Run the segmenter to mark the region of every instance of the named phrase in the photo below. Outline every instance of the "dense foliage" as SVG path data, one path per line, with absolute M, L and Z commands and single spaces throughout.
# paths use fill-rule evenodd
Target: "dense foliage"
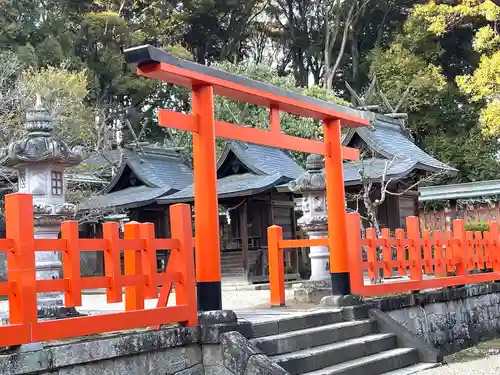
M 464 228 L 466 231 L 481 232 L 489 232 L 489 224 L 486 222 L 469 222 L 465 224 Z
M 362 0 L 112 0 L 108 1 L 96 0 L 0 0 L 0 119 L 9 132 L 2 132 L 0 142 L 5 143 L 21 123 L 20 111 L 33 101 L 35 92 L 40 92 L 60 123 L 59 135 L 71 143 L 84 145 L 92 151 L 98 151 L 113 141 L 115 128 L 123 128 L 125 141 L 136 138 L 182 147 L 189 142 L 189 135 L 159 128 L 156 122 L 156 111 L 159 106 L 189 112 L 190 104 L 189 91 L 138 77 L 124 62 L 122 50 L 127 47 L 147 43 L 166 49 L 179 56 L 328 100 L 353 102 L 345 80 L 361 95 L 375 79 L 384 97 L 378 96 L 373 101 L 389 110 L 391 105 L 408 114 L 407 124 L 418 144 L 441 160 L 458 168 L 460 172 L 456 179 L 462 181 L 497 178 L 500 171 L 498 160 L 500 125 L 500 36 L 499 32 L 500 8 L 490 0 L 423 1 L 393 0 L 378 1 Z M 216 117 L 249 126 L 266 127 L 268 119 L 268 110 L 217 98 Z M 322 137 L 319 123 L 282 115 L 282 127 L 289 133 L 313 138 Z

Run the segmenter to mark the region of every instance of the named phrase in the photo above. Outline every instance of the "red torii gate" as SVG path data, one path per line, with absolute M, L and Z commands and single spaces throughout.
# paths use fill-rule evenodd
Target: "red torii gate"
M 137 64 L 137 71 L 139 75 L 186 87 L 192 89 L 192 114 L 183 114 L 163 109 L 159 111 L 159 125 L 193 132 L 196 273 L 198 306 L 199 310 L 218 310 L 222 308 L 217 190 L 215 136 L 268 146 L 324 155 L 327 186 L 328 216 L 328 232 L 330 255 L 330 268 L 333 295 L 350 295 L 350 284 L 347 254 L 345 201 L 342 160 L 359 160 L 359 151 L 341 146 L 341 126 L 350 127 L 366 126 L 370 123 L 365 112 L 326 102 L 250 79 L 181 59 L 159 49 L 146 45 L 125 50 L 126 62 Z M 269 131 L 244 127 L 225 122 L 215 120 L 213 94 L 270 108 L 270 122 Z M 324 141 L 304 139 L 283 134 L 280 130 L 280 111 L 324 121 Z

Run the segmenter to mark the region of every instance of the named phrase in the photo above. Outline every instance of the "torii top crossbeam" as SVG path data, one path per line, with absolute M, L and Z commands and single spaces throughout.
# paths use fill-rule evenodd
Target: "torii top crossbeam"
M 229 73 L 213 68 L 179 58 L 152 46 L 146 45 L 125 50 L 126 62 L 138 64 L 141 75 L 161 80 L 173 84 L 191 88 L 196 85 L 205 84 L 213 85 L 214 94 L 267 107 L 278 104 L 280 111 L 298 115 L 323 120 L 330 118 L 336 118 L 341 120 L 344 127 L 350 127 L 365 126 L 369 124 L 369 117 L 366 112 L 353 109 L 333 103 L 324 101 L 238 75 Z M 160 70 L 156 64 L 161 64 Z
M 190 88 L 192 92 L 192 114 L 183 114 L 163 109 L 159 111 L 159 125 L 191 131 L 193 135 L 196 270 L 198 306 L 200 310 L 217 310 L 222 308 L 220 262 L 215 143 L 216 136 L 264 145 L 324 155 L 327 190 L 328 231 L 330 254 L 330 271 L 332 282 L 332 294 L 341 295 L 351 294 L 347 258 L 345 199 L 343 179 L 343 159 L 357 160 L 360 156 L 358 150 L 341 146 L 341 127 L 356 127 L 369 125 L 371 114 L 313 98 L 244 77 L 181 59 L 159 49 L 146 45 L 125 50 L 126 62 L 137 64 L 137 71 L 139 75 Z M 255 129 L 215 120 L 213 94 L 270 108 L 269 130 Z M 280 112 L 286 112 L 323 121 L 324 141 L 319 141 L 290 136 L 282 133 L 280 127 Z

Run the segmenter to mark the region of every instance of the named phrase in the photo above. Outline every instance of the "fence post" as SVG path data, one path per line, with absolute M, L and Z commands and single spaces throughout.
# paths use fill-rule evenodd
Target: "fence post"
M 377 266 L 378 259 L 377 248 L 375 241 L 377 238 L 376 232 L 374 228 L 367 228 L 365 232 L 366 236 L 367 244 L 366 250 L 367 254 L 368 268 L 368 277 L 372 280 L 378 280 L 379 274 Z
M 172 238 L 177 239 L 180 244 L 179 249 L 177 249 L 175 259 L 172 259 L 175 263 L 176 270 L 181 272 L 183 277 L 181 282 L 174 282 L 176 301 L 177 305 L 187 305 L 189 310 L 187 322 L 189 326 L 196 326 L 198 323 L 198 313 L 196 292 L 195 267 L 194 263 L 193 240 L 191 213 L 190 204 L 175 204 L 170 207 L 170 217 Z
M 145 293 L 145 298 L 150 299 L 158 298 L 158 286 L 155 279 L 157 272 L 156 249 L 154 246 L 155 235 L 154 228 L 154 224 L 150 223 L 140 224 L 140 236 L 144 243 L 144 250 L 142 253 L 142 267 L 143 271 L 147 276 L 147 281 Z
M 408 245 L 410 265 L 410 279 L 413 281 L 418 281 L 422 280 L 422 263 L 421 244 L 418 217 L 412 216 L 406 217 L 406 227 L 407 231 Z
M 137 285 L 125 287 L 125 310 L 128 311 L 144 309 L 144 284 L 137 284 Z M 125 275 L 142 275 L 142 252 L 145 250 L 141 249 L 124 249 L 124 267 Z M 131 222 L 124 225 L 124 239 L 140 239 L 140 224 L 136 222 Z
M 446 276 L 450 276 L 450 273 L 453 273 L 455 270 L 455 265 L 453 262 L 453 233 L 448 230 L 447 230 L 444 236 L 446 247 L 444 254 L 446 259 Z
M 270 292 L 270 303 L 272 307 L 285 306 L 285 296 L 284 273 L 284 268 L 283 249 L 279 248 L 279 243 L 282 239 L 282 227 L 274 225 L 269 227 L 268 228 L 268 254 L 269 270 Z
M 16 324 L 27 325 L 36 324 L 37 320 L 37 306 L 36 283 L 33 218 L 33 211 L 32 196 L 28 194 L 16 193 L 7 195 L 5 201 L 6 237 L 13 240 L 14 244 L 13 250 L 8 252 L 7 256 L 8 282 L 13 286 L 13 290 L 9 295 L 9 324 Z M 30 341 L 30 336 L 26 338 Z
M 493 267 L 492 256 L 491 236 L 489 232 L 484 232 L 483 235 L 484 250 L 485 252 L 486 268 L 490 269 L 491 268 Z
M 495 221 L 493 221 L 489 223 L 489 229 L 491 244 L 493 260 L 493 271 L 498 273 L 499 271 L 500 273 L 500 255 L 499 253 L 500 249 L 499 242 L 499 238 L 498 223 Z
M 80 254 L 78 244 L 79 239 L 78 224 L 76 221 L 66 221 L 61 224 L 61 238 L 66 240 L 66 248 L 62 255 L 63 277 L 68 280 L 68 290 L 65 291 L 65 306 L 70 307 L 75 307 L 82 305 L 81 285 Z
M 476 267 L 474 253 L 474 245 L 473 232 L 471 231 L 466 231 L 465 233 L 466 249 L 466 258 L 467 268 L 470 270 L 474 270 Z
M 107 303 L 113 303 L 122 302 L 122 286 L 120 282 L 121 272 L 120 256 L 119 231 L 118 223 L 114 222 L 108 222 L 103 224 L 103 238 L 107 240 L 108 245 L 104 252 L 105 268 L 105 274 L 108 280 L 108 284 L 106 292 L 107 298 Z
M 364 286 L 364 274 L 361 239 L 361 232 L 360 217 L 359 213 L 349 213 L 347 216 L 347 234 L 348 256 L 348 261 L 350 276 L 351 292 L 355 294 L 362 294 L 362 290 Z
M 432 262 L 433 260 L 430 241 L 430 232 L 426 230 L 422 231 L 422 238 L 424 250 L 424 268 L 425 274 L 432 274 L 433 272 L 433 266 Z
M 456 265 L 456 276 L 462 276 L 467 274 L 467 271 L 465 259 L 465 254 L 464 221 L 461 219 L 454 219 L 453 222 L 453 252 L 454 262 Z
M 476 268 L 479 270 L 484 270 L 484 268 L 486 268 L 485 262 L 485 258 L 483 246 L 482 232 L 474 232 L 474 237 L 476 253 Z
M 392 256 L 391 237 L 390 230 L 387 228 L 383 228 L 381 231 L 381 235 L 383 243 L 382 248 L 382 255 L 383 271 L 383 277 L 393 277 L 393 271 L 390 265 L 392 260 Z
M 405 234 L 403 229 L 399 228 L 395 230 L 395 237 L 397 241 L 396 250 L 396 257 L 398 261 L 398 275 L 401 276 L 405 276 L 407 275 L 406 262 L 406 255 L 404 242 L 405 240 Z
M 447 277 L 446 264 L 446 257 L 444 252 L 443 245 L 445 242 L 443 238 L 443 233 L 440 231 L 433 231 L 433 240 L 435 240 L 434 256 L 435 260 L 435 277 Z

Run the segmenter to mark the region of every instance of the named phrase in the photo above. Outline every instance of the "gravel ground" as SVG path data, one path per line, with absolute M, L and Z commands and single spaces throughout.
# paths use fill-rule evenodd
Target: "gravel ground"
M 269 302 L 270 294 L 269 290 L 222 290 L 223 302 L 223 308 L 235 310 L 242 309 L 247 309 L 251 307 L 269 307 Z M 99 314 L 100 313 L 124 311 L 124 302 L 120 303 L 106 304 L 106 294 L 84 294 L 82 297 L 82 306 L 76 309 L 83 313 Z M 0 317 L 6 314 L 8 303 L 7 301 L 0 301 Z M 146 308 L 152 308 L 156 307 L 157 299 L 145 301 Z M 293 289 L 286 289 L 285 293 L 288 301 L 293 301 Z M 170 295 L 170 304 L 175 304 L 175 292 Z
M 496 355 L 467 362 L 461 362 L 453 363 L 418 373 L 422 375 L 466 375 L 470 374 L 477 375 L 495 375 L 500 374 L 500 355 Z
M 268 306 L 270 294 L 269 290 L 236 290 L 232 291 L 224 290 L 222 292 L 224 309 L 240 309 L 259 306 Z M 119 311 L 124 310 L 124 303 L 107 304 L 105 295 L 98 294 L 100 295 L 83 295 L 82 302 L 82 307 L 77 309 L 80 311 Z M 146 300 L 146 308 L 152 308 L 156 307 L 157 299 L 152 300 Z M 293 290 L 291 289 L 286 290 L 286 298 L 291 300 L 293 297 Z M 171 304 L 174 304 L 175 298 L 175 292 L 170 297 Z
M 469 374 L 480 375 L 500 374 L 500 339 L 481 342 L 475 346 L 461 351 L 446 357 L 445 359 L 446 365 L 437 368 L 422 372 L 419 374 L 426 375 L 452 375 L 456 374 L 465 375 Z

